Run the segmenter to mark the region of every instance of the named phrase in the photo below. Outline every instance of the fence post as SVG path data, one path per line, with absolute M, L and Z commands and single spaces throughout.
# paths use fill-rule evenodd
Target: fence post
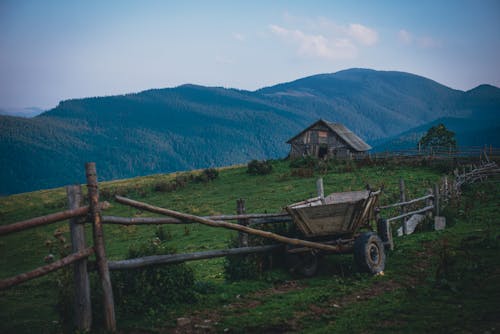
M 323 178 L 318 178 L 316 184 L 317 191 L 317 195 L 320 199 L 323 204 L 324 202 L 324 191 Z
M 399 182 L 400 198 L 400 202 L 406 202 L 405 187 L 404 179 L 402 178 L 400 178 Z M 406 221 L 407 221 L 406 217 L 401 219 L 403 223 L 402 225 L 403 231 L 403 235 L 406 235 L 407 233 L 407 226 Z M 401 214 L 405 214 L 406 213 L 406 209 L 405 205 L 401 205 Z
M 89 203 L 89 209 L 90 219 L 93 225 L 93 232 L 94 246 L 99 274 L 103 291 L 104 317 L 106 331 L 116 332 L 116 323 L 112 288 L 107 260 L 105 252 L 105 248 L 101 218 L 99 206 L 99 194 L 95 162 L 90 162 L 85 164 Z
M 247 247 L 248 245 L 248 234 L 243 232 L 238 232 L 238 239 L 239 247 Z M 245 200 L 243 199 L 238 199 L 236 205 L 237 203 L 237 214 L 245 214 L 246 212 L 245 204 Z M 246 219 L 238 219 L 238 223 L 239 225 L 248 226 L 248 220 Z
M 90 292 L 90 286 L 87 268 L 87 260 L 86 258 L 79 261 L 74 264 L 74 282 L 75 286 L 74 307 L 74 316 L 76 329 L 81 332 L 86 332 L 90 331 L 92 323 L 92 318 Z M 81 223 L 80 218 L 74 217 L 69 220 L 72 246 L 72 252 L 76 253 L 87 248 L 86 244 L 84 224 Z M 82 191 L 80 185 L 66 186 L 66 190 L 68 201 L 68 209 L 78 209 L 82 204 Z
M 434 198 L 434 215 L 435 217 L 439 216 L 439 207 L 440 203 L 439 198 L 439 189 L 438 184 L 434 184 L 433 192 Z

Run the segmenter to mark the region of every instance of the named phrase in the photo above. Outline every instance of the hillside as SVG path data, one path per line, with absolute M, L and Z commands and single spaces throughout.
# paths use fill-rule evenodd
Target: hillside
M 498 326 L 500 282 L 498 275 L 500 267 L 500 228 L 496 223 L 500 208 L 497 203 L 500 187 L 491 180 L 473 187 L 467 187 L 459 201 L 451 201 L 442 214 L 448 218 L 446 231 L 436 232 L 428 224 L 414 234 L 395 239 L 396 249 L 388 254 L 384 276 L 374 276 L 356 271 L 351 254 L 326 256 L 321 259 L 317 277 L 307 278 L 289 273 L 275 258 L 274 268 L 253 279 L 231 282 L 224 279 L 224 258 L 187 262 L 195 274 L 196 302 L 173 304 L 166 299 L 166 308 L 160 312 L 147 304 L 143 305 L 144 314 L 130 314 L 116 308 L 119 333 L 156 332 L 168 333 L 201 331 L 247 333 L 366 333 L 409 333 L 444 332 L 462 333 L 494 331 Z M 262 176 L 250 176 L 244 167 L 227 168 L 219 171 L 219 177 L 208 183 L 189 182 L 177 189 L 168 191 L 158 189 L 157 185 L 174 180 L 180 175 L 158 175 L 104 183 L 100 183 L 101 195 L 111 202 L 111 207 L 104 211 L 104 215 L 148 217 L 149 213 L 120 205 L 109 196 L 114 191 L 131 198 L 178 211 L 201 215 L 235 213 L 236 199 L 245 198 L 248 213 L 279 212 L 283 206 L 309 197 L 315 190 L 316 177 L 323 177 L 326 193 L 362 189 L 367 182 L 375 186 L 385 185 L 380 204 L 390 204 L 399 197 L 399 179 L 404 177 L 409 198 L 420 196 L 442 176 L 442 167 L 397 165 L 392 161 L 376 166 L 359 165 L 350 172 L 345 171 L 351 164 L 335 163 L 332 168 L 308 178 L 294 176 L 287 161 L 272 161 L 273 173 Z M 0 333 L 61 333 L 65 330 L 55 307 L 61 287 L 57 284 L 64 274 L 60 271 L 0 292 Z M 46 241 L 55 240 L 54 231 L 60 229 L 69 243 L 68 222 L 62 222 L 1 237 L 0 275 L 2 279 L 44 265 L 43 259 L 51 250 Z M 64 188 L 0 197 L 0 224 L 7 224 L 63 210 L 67 207 Z M 222 249 L 228 247 L 235 233 L 226 229 L 212 228 L 198 224 L 184 225 L 164 225 L 165 244 L 181 253 Z M 122 226 L 105 224 L 106 251 L 109 258 L 115 260 L 124 259 L 129 248 L 151 243 L 158 234 L 157 226 Z M 102 320 L 101 300 L 93 288 L 94 324 Z M 176 328 L 178 317 L 190 318 L 190 325 Z M 112 283 L 117 284 L 116 272 L 112 272 Z M 86 225 L 90 242 L 91 226 Z
M 62 101 L 57 107 L 31 119 L 0 116 L 0 195 L 28 191 L 83 181 L 83 175 L 79 172 L 85 161 L 95 161 L 101 170 L 100 176 L 106 180 L 149 174 L 240 163 L 255 159 L 285 157 L 288 151 L 286 140 L 311 123 L 319 118 L 344 124 L 370 143 L 379 143 L 407 130 L 443 117 L 462 117 L 468 119 L 497 119 L 500 108 L 500 88 L 484 85 L 467 92 L 454 90 L 428 79 L 408 73 L 354 69 L 329 74 L 321 74 L 251 92 L 233 89 L 185 85 L 174 88 L 155 89 L 133 94 Z M 499 136 L 492 133 L 496 143 Z

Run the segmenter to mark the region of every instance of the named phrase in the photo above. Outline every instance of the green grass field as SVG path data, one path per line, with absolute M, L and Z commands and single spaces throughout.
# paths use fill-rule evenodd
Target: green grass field
M 460 203 L 449 205 L 445 212 L 448 217 L 448 229 L 439 233 L 426 228 L 413 235 L 395 239 L 396 249 L 388 255 L 385 276 L 372 276 L 356 272 L 350 255 L 334 255 L 323 258 L 318 276 L 308 279 L 292 276 L 285 270 L 279 268 L 266 273 L 260 280 L 225 282 L 222 258 L 188 263 L 195 273 L 199 289 L 197 303 L 172 306 L 168 312 L 133 318 L 117 314 L 119 329 L 128 332 L 182 332 L 187 330 L 221 332 L 310 332 L 314 333 L 389 332 L 493 332 L 500 327 L 496 315 L 500 307 L 500 261 L 497 256 L 499 248 L 499 186 L 495 182 L 467 189 Z M 366 184 L 385 187 L 381 200 L 382 204 L 397 202 L 399 178 L 404 178 L 410 199 L 421 196 L 442 176 L 442 171 L 428 167 L 392 166 L 339 167 L 308 178 L 292 176 L 287 161 L 275 161 L 272 174 L 262 176 L 249 176 L 245 167 L 224 168 L 213 182 L 203 183 L 188 182 L 186 186 L 171 192 L 153 191 L 156 184 L 174 179 L 177 175 L 160 175 L 101 183 L 101 193 L 117 192 L 151 204 L 199 215 L 234 213 L 237 199 L 245 198 L 247 213 L 278 212 L 286 205 L 315 195 L 315 178 L 322 175 L 326 193 L 363 189 Z M 63 330 L 54 307 L 56 303 L 55 273 L 0 293 L 0 333 L 59 332 Z M 67 221 L 6 236 L 0 239 L 0 278 L 6 278 L 44 264 L 43 259 L 48 253 L 45 243 L 59 226 L 68 234 Z M 0 221 L 5 224 L 58 211 L 66 207 L 65 189 L 55 189 L 0 198 Z M 164 227 L 171 237 L 168 243 L 180 253 L 225 248 L 235 232 L 192 224 Z M 143 243 L 155 236 L 156 226 L 126 226 L 106 225 L 105 229 L 106 249 L 110 259 L 123 259 L 130 245 Z M 146 217 L 148 213 L 124 206 L 110 200 L 112 207 L 105 211 L 106 215 Z M 175 328 L 178 316 L 190 318 L 188 327 Z

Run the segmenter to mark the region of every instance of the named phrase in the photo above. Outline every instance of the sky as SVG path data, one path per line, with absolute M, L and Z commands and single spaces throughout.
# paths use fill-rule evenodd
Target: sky
M 38 107 L 48 110 L 65 99 L 133 93 L 152 88 L 173 87 L 187 83 L 252 90 L 320 73 L 330 73 L 349 68 L 363 68 L 404 71 L 427 77 L 454 89 L 469 90 L 480 84 L 491 84 L 500 87 L 500 0 L 479 0 L 469 1 L 456 0 L 382 1 L 258 1 L 147 1 L 0 0 L 0 108 Z

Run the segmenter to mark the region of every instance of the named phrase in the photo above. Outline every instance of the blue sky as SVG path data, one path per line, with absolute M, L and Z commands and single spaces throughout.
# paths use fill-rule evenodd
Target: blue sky
M 49 1 L 20 1 L 0 0 L 0 107 L 40 107 L 48 109 L 56 106 L 59 101 L 71 98 L 120 94 L 155 88 L 172 87 L 186 83 L 228 87 L 252 90 L 318 73 L 329 73 L 348 68 L 357 67 L 410 72 L 430 78 L 455 89 L 467 90 L 484 83 L 500 86 L 500 1 L 332 1 Z

